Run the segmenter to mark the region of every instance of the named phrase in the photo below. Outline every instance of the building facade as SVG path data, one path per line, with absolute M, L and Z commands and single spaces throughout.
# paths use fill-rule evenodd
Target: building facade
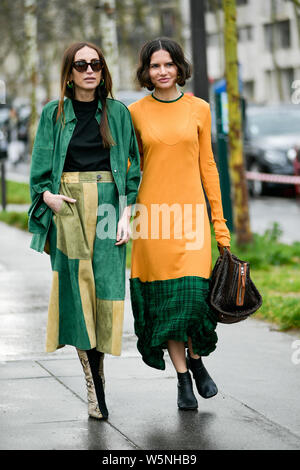
M 292 0 L 237 0 L 238 55 L 240 67 L 240 75 L 243 85 L 243 95 L 251 102 L 260 103 L 291 102 L 295 84 L 300 78 L 300 8 L 297 9 Z M 211 82 L 224 77 L 224 56 L 223 29 L 224 15 L 221 8 L 212 8 L 217 2 L 208 1 L 206 16 L 208 74 Z M 189 2 L 184 0 L 187 7 Z

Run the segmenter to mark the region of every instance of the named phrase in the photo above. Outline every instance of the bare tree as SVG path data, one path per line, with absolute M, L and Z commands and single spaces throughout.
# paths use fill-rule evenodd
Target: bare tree
M 113 91 L 116 93 L 119 87 L 120 82 L 119 59 L 119 50 L 117 38 L 116 13 L 116 5 L 115 0 L 99 0 L 99 5 L 98 9 L 100 13 L 99 19 L 100 23 L 101 43 L 104 54 L 107 61 L 110 72 L 111 72 L 114 89 Z
M 32 147 L 37 125 L 37 102 L 36 98 L 37 78 L 37 63 L 38 59 L 37 44 L 37 22 L 36 9 L 37 7 L 36 0 L 24 0 L 24 26 L 26 45 L 26 68 L 27 76 L 31 86 L 30 100 L 31 110 L 29 130 L 29 153 L 31 154 Z
M 291 0 L 293 4 L 294 8 L 295 16 L 297 25 L 298 37 L 298 42 L 300 47 L 300 0 Z
M 277 14 L 277 5 L 276 0 L 271 0 L 271 22 L 270 27 L 271 31 L 270 32 L 271 36 L 270 41 L 272 58 L 273 62 L 276 80 L 277 88 L 279 96 L 279 101 L 283 101 L 284 98 L 283 93 L 283 88 L 281 72 L 280 67 L 278 63 L 276 54 L 277 48 L 276 42 L 277 34 L 276 36 Z

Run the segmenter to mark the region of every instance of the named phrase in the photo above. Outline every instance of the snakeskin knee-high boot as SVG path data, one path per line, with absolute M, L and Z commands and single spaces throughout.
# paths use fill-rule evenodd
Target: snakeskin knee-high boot
M 88 415 L 97 419 L 107 419 L 108 415 L 108 412 L 105 401 L 104 388 L 105 383 L 103 363 L 104 363 L 104 354 L 99 352 L 95 349 L 86 351 L 76 348 L 85 376 L 87 388 L 88 408 Z

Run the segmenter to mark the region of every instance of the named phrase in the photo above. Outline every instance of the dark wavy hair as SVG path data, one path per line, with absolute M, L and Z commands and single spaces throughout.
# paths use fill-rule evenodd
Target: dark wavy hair
M 65 96 L 71 99 L 74 98 L 74 85 L 71 89 L 67 87 L 67 83 L 70 77 L 72 70 L 72 66 L 76 53 L 85 46 L 95 50 L 98 54 L 99 58 L 102 62 L 102 79 L 104 79 L 102 86 L 98 85 L 95 91 L 95 98 L 97 95 L 100 99 L 102 104 L 102 115 L 100 123 L 100 132 L 103 142 L 104 147 L 108 148 L 115 144 L 111 135 L 108 122 L 107 113 L 106 99 L 109 95 L 113 98 L 112 91 L 112 79 L 102 52 L 100 48 L 94 44 L 89 42 L 76 42 L 72 44 L 64 51 L 61 68 L 61 91 L 58 109 L 57 120 L 60 115 L 63 125 L 65 120 L 64 109 L 64 98 Z
M 191 64 L 186 59 L 183 51 L 180 45 L 172 39 L 165 37 L 159 37 L 144 44 L 140 52 L 140 60 L 136 75 L 136 77 L 141 87 L 144 87 L 151 91 L 155 88 L 154 87 L 150 79 L 149 70 L 151 57 L 153 53 L 159 50 L 164 50 L 168 52 L 178 69 L 178 75 L 177 84 L 180 86 L 184 86 L 187 79 L 191 77 L 192 69 Z

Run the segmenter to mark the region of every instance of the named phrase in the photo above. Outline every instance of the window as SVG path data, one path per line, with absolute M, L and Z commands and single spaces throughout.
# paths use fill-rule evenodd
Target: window
M 248 80 L 250 81 L 244 81 L 243 84 L 243 94 L 247 100 L 252 101 L 254 100 L 254 81 L 252 80 Z
M 293 91 L 292 86 L 295 76 L 295 72 L 293 68 L 282 68 L 278 70 L 266 71 L 265 75 L 266 79 L 266 90 L 267 100 L 271 102 L 274 101 L 281 101 L 290 102 Z
M 206 0 L 205 3 L 205 10 L 208 12 L 213 12 L 223 7 L 223 3 L 222 0 Z
M 280 22 L 276 24 L 279 36 L 279 47 L 283 48 L 285 49 L 290 47 L 291 45 L 290 23 L 290 21 L 289 20 L 285 20 Z
M 268 24 L 264 25 L 264 37 L 265 49 L 268 51 L 272 51 L 274 28 L 273 30 L 274 25 L 272 24 Z
M 207 46 L 210 47 L 219 47 L 220 43 L 222 46 L 223 42 L 223 33 L 219 33 L 221 32 L 217 33 L 207 34 Z
M 238 40 L 241 42 L 245 42 L 250 41 L 253 39 L 253 35 L 252 33 L 253 29 L 252 26 L 246 26 L 238 29 Z
M 223 7 L 223 0 L 205 0 L 205 10 L 208 12 L 213 12 L 218 9 L 222 9 Z M 247 5 L 248 4 L 248 0 L 237 0 L 236 3 L 237 6 Z
M 291 100 L 292 91 L 293 93 L 292 85 L 295 76 L 293 68 L 286 68 L 281 70 L 281 75 L 283 94 L 283 98 L 286 102 Z
M 290 24 L 290 20 L 285 20 L 278 22 L 264 25 L 264 30 L 265 46 L 266 50 L 271 51 L 274 49 L 279 48 L 285 49 L 290 48 L 291 44 Z

